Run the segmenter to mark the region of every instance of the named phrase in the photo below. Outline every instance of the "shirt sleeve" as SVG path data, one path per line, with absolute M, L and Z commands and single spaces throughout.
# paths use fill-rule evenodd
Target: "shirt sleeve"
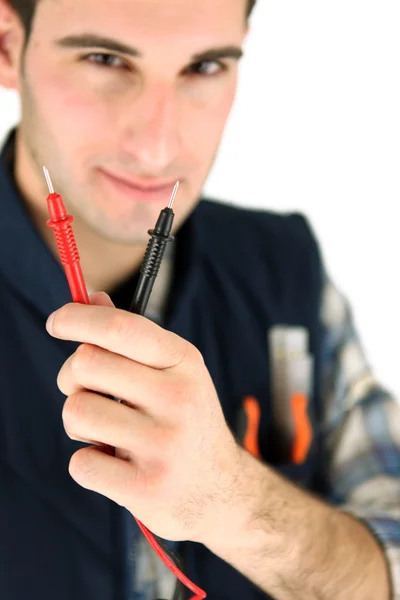
M 328 479 L 330 498 L 341 510 L 352 514 L 363 521 L 375 536 L 384 550 L 391 577 L 393 599 L 400 600 L 400 403 L 378 383 L 368 363 L 354 325 L 349 304 L 332 282 L 327 277 L 322 304 L 322 320 L 324 328 L 323 365 L 325 414 L 324 425 L 327 454 L 329 458 Z

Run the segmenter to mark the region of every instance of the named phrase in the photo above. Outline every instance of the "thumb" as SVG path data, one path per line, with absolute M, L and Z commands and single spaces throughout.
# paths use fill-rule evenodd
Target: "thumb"
M 95 292 L 89 296 L 91 306 L 92 305 L 108 307 L 115 307 L 109 295 L 104 292 Z

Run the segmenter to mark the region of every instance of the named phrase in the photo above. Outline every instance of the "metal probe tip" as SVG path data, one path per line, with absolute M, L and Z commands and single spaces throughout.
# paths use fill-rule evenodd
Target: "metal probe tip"
M 50 176 L 50 175 L 46 167 L 44 165 L 43 168 L 44 173 L 47 183 L 49 190 L 51 194 L 54 194 L 54 190 Z
M 173 190 L 171 198 L 169 203 L 168 208 L 171 209 L 174 203 L 177 193 L 180 184 L 179 180 L 175 185 Z

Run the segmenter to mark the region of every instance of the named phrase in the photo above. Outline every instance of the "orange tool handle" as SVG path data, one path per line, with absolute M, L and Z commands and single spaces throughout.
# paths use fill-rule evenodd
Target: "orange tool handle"
M 299 465 L 304 463 L 311 445 L 312 439 L 312 430 L 309 418 L 307 413 L 308 399 L 304 394 L 299 393 L 292 396 L 291 401 L 291 407 L 294 423 L 294 427 L 295 435 L 292 450 L 292 462 Z
M 243 403 L 243 407 L 246 417 L 246 429 L 243 444 L 244 448 L 251 454 L 256 457 L 261 457 L 259 446 L 258 438 L 261 413 L 258 401 L 253 397 L 246 397 Z

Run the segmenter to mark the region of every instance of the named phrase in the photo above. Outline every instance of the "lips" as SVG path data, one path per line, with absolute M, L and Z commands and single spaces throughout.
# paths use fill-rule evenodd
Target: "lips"
M 164 180 L 160 179 L 146 180 L 130 176 L 122 175 L 110 172 L 103 169 L 98 169 L 98 171 L 104 181 L 105 181 L 120 193 L 128 196 L 135 200 L 142 201 L 150 201 L 157 202 L 162 200 L 166 202 L 171 194 L 177 180 Z
M 171 180 L 164 180 L 158 179 L 153 181 L 119 175 L 102 169 L 99 170 L 108 177 L 115 180 L 117 182 L 141 191 L 147 192 L 164 190 L 169 188 L 173 188 L 176 183 L 177 179 Z

